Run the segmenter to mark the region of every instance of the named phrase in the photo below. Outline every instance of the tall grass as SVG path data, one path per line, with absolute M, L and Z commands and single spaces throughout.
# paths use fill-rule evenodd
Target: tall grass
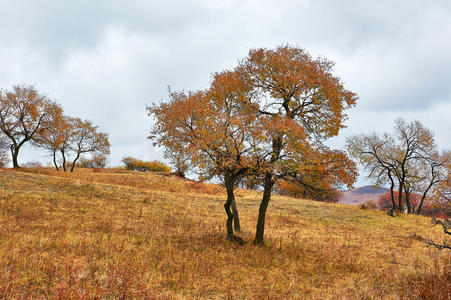
M 448 270 L 451 265 L 451 255 L 425 246 L 415 235 L 438 239 L 443 236 L 439 228 L 431 227 L 428 219 L 420 216 L 403 216 L 392 218 L 381 212 L 356 208 L 338 204 L 321 203 L 277 196 L 271 202 L 267 220 L 267 246 L 261 247 L 253 246 L 250 242 L 241 247 L 228 242 L 225 237 L 224 190 L 217 186 L 207 184 L 198 186 L 190 181 L 155 174 L 105 170 L 99 173 L 79 169 L 70 174 L 43 168 L 25 172 L 0 171 L 0 298 L 142 298 L 175 299 L 225 298 L 236 299 L 282 299 L 305 298 L 329 299 L 346 298 L 362 299 L 379 298 L 449 298 L 451 289 Z M 238 190 L 237 201 L 240 212 L 244 240 L 252 241 L 260 194 L 253 191 Z

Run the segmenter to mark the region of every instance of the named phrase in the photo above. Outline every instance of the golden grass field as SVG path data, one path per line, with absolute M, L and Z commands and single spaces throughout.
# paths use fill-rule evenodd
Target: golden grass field
M 380 299 L 451 298 L 451 251 L 428 248 L 418 237 L 444 240 L 444 235 L 440 228 L 431 226 L 429 219 L 421 216 L 405 216 L 391 217 L 379 211 L 364 210 L 346 205 L 323 203 L 278 196 L 273 197 L 269 206 L 265 236 L 267 245 L 262 247 L 252 245 L 259 203 L 261 195 L 256 191 L 239 190 L 237 200 L 243 231 L 240 236 L 249 242 L 243 246 L 229 243 L 225 237 L 224 190 L 218 185 L 197 183 L 168 176 L 111 169 L 98 172 L 80 169 L 71 174 L 44 168 L 16 171 L 0 170 L 0 298 L 64 298 L 83 299 L 106 298 L 187 299 L 312 299 Z

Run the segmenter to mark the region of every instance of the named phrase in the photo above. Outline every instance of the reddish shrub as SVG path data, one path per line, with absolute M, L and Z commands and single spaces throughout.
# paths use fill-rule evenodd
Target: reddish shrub
M 421 211 L 421 214 L 427 216 L 444 217 L 449 216 L 450 213 L 449 204 L 434 203 L 428 198 L 426 198 L 423 203 Z M 389 192 L 379 197 L 377 204 L 380 210 L 389 211 L 392 207 L 390 192 Z M 422 195 L 415 193 L 410 195 L 410 200 L 413 210 L 414 208 L 415 213 L 420 203 Z M 396 205 L 398 205 L 398 197 L 399 193 L 396 191 L 394 191 L 394 196 Z M 403 196 L 403 206 L 406 206 L 404 194 Z

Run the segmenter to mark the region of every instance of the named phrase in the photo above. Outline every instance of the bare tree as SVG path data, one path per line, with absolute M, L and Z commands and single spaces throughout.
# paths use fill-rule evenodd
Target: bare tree
M 448 235 L 451 235 L 451 220 L 447 219 L 443 220 L 438 220 L 440 219 L 433 218 L 431 223 L 435 226 L 438 225 L 442 226 L 444 233 Z M 440 250 L 447 249 L 451 250 L 451 245 L 445 240 L 441 243 L 434 242 L 433 240 L 427 240 L 426 243 L 431 246 L 433 246 Z
M 362 164 L 368 173 L 368 178 L 373 179 L 378 186 L 389 182 L 393 208 L 402 211 L 405 203 L 408 213 L 415 212 L 410 200 L 410 196 L 414 191 L 423 193 L 424 198 L 420 204 L 419 211 L 421 211 L 421 207 L 425 198 L 433 185 L 438 183 L 437 179 L 438 173 L 443 163 L 438 161 L 437 156 L 436 145 L 431 131 L 423 126 L 419 121 L 407 122 L 399 118 L 395 123 L 394 134 L 385 134 L 381 137 L 374 133 L 370 135 L 361 135 L 348 138 L 347 145 L 348 152 Z M 398 192 L 397 205 L 395 200 L 393 191 L 396 185 Z M 425 169 L 432 173 L 430 174 L 424 174 Z
M 367 178 L 373 181 L 377 186 L 381 186 L 387 183 L 390 185 L 390 193 L 392 205 L 392 209 L 396 211 L 397 207 L 394 197 L 395 179 L 395 165 L 388 155 L 390 152 L 390 146 L 392 143 L 392 138 L 386 134 L 382 138 L 374 133 L 369 135 L 364 135 L 354 136 L 347 139 L 347 149 L 351 156 L 360 162 L 368 173 Z

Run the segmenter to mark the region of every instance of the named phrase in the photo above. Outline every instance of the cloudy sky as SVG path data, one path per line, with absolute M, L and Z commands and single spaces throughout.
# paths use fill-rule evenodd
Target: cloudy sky
M 162 158 L 161 151 L 152 147 L 146 139 L 151 123 L 145 109 L 146 105 L 166 99 L 168 85 L 176 89 L 199 89 L 208 87 L 211 73 L 235 66 L 238 59 L 246 56 L 250 48 L 275 46 L 287 43 L 304 48 L 314 56 L 322 55 L 336 62 L 335 73 L 342 78 L 347 88 L 357 93 L 360 99 L 356 107 L 349 111 L 348 127 L 329 143 L 336 148 L 343 148 L 346 136 L 362 133 L 390 131 L 396 118 L 402 117 L 408 120 L 418 119 L 435 132 L 437 142 L 442 149 L 451 149 L 451 1 L 414 1 L 324 1 L 254 0 L 157 1 L 133 0 L 123 1 L 67 0 L 0 0 L 0 88 L 9 89 L 16 83 L 32 84 L 42 92 L 63 105 L 66 114 L 91 120 L 109 134 L 112 146 L 111 165 L 118 165 L 124 154 L 150 160 Z M 32 160 L 49 161 L 43 152 L 26 149 L 19 158 L 21 162 Z M 363 176 L 358 183 L 365 183 Z

